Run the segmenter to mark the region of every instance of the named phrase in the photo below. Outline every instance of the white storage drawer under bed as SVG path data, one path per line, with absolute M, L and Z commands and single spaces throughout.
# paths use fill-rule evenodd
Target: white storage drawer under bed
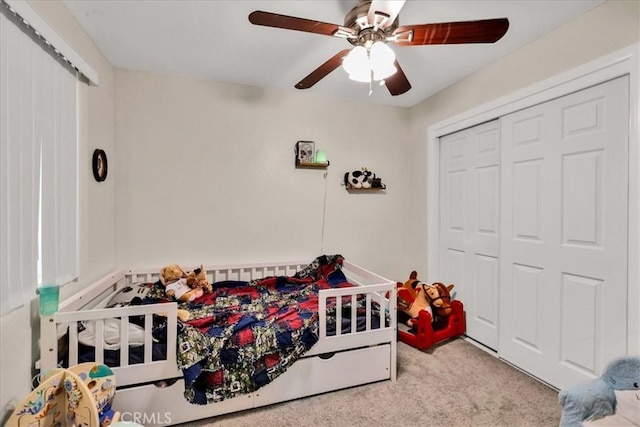
M 335 353 L 331 355 L 320 355 L 301 358 L 283 374 L 268 385 L 252 394 L 205 405 L 197 405 L 187 402 L 183 396 L 185 382 L 181 379 L 169 387 L 158 387 L 153 384 L 117 390 L 114 405 L 123 415 L 123 421 L 137 421 L 148 427 L 186 422 L 193 419 L 201 411 L 204 418 L 230 413 L 335 390 L 390 379 L 391 345 L 385 344 Z M 364 365 L 371 366 L 371 369 L 363 369 Z M 140 408 L 145 408 L 144 413 L 140 413 Z
M 389 379 L 391 374 L 389 370 L 391 355 L 390 344 L 334 353 L 330 358 L 324 359 L 322 355 L 298 359 L 285 373 L 263 388 L 255 391 L 255 407 L 262 406 L 285 400 L 322 393 L 342 388 Z M 366 366 L 371 366 L 371 369 L 362 369 Z
M 165 387 L 158 387 L 152 384 L 117 390 L 113 405 L 121 414 L 121 421 L 134 421 L 147 427 L 164 426 L 178 424 L 197 419 L 207 418 L 252 408 L 254 407 L 254 395 L 250 394 L 241 396 L 215 403 L 204 405 L 190 404 L 184 397 L 185 384 L 183 379 L 180 379 L 172 385 Z

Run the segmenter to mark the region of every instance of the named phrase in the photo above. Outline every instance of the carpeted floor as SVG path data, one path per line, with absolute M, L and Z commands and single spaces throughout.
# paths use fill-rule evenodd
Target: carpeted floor
M 373 427 L 378 426 L 420 427 L 489 426 L 527 427 L 558 426 L 561 410 L 555 390 L 526 375 L 463 339 L 456 339 L 422 351 L 398 342 L 398 382 L 387 381 L 361 386 L 242 412 L 184 424 L 183 427 L 227 426 L 232 427 L 295 426 Z

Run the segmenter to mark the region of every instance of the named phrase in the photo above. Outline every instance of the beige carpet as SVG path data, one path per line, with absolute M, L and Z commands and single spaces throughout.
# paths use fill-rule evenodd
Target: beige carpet
M 434 426 L 496 426 L 515 427 L 558 426 L 561 409 L 557 399 L 557 392 L 466 341 L 457 338 L 423 352 L 402 343 L 398 343 L 398 382 L 387 381 L 366 385 L 200 421 L 181 425 L 192 427 L 215 426 L 219 427 L 306 426 L 364 427 L 383 426 L 413 427 Z

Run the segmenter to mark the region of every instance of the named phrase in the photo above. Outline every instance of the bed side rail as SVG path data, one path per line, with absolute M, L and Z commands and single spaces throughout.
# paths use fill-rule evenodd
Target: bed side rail
M 67 312 L 74 312 L 105 298 L 105 294 L 110 294 L 120 287 L 124 286 L 125 282 L 124 270 L 114 270 L 86 287 L 80 291 L 60 301 L 58 311 L 55 315 L 40 315 L 40 349 L 41 357 L 36 366 L 41 372 L 45 372 L 57 366 L 58 362 L 58 322 L 55 317 L 57 313 Z
M 395 287 L 396 283 L 386 278 L 361 267 L 351 263 L 347 261 L 344 261 L 343 266 L 343 270 L 350 282 L 361 286 L 375 284 L 383 284 L 392 283 Z
M 124 286 L 124 272 L 109 274 L 61 303 L 60 310 L 52 315 L 41 317 L 41 338 L 40 342 L 41 356 L 39 366 L 40 372 L 46 372 L 58 366 L 59 360 L 59 336 L 65 337 L 68 341 L 68 365 L 72 366 L 78 363 L 78 322 L 94 322 L 95 334 L 95 362 L 104 364 L 104 346 L 105 320 L 112 319 L 119 323 L 119 343 L 120 355 L 119 366 L 112 368 L 120 386 L 179 376 L 181 372 L 177 369 L 176 354 L 177 322 L 177 303 L 169 303 L 101 309 L 81 309 L 85 303 L 95 300 L 97 295 L 101 295 L 106 291 Z M 129 335 L 129 319 L 134 316 L 142 316 L 144 320 L 144 364 L 129 364 L 129 358 L 131 339 Z M 153 335 L 153 315 L 167 316 L 167 339 L 166 360 L 152 361 Z
M 309 261 L 287 261 L 289 262 L 271 263 L 243 264 L 215 265 L 205 265 L 203 266 L 207 274 L 207 280 L 211 283 L 223 281 L 249 281 L 266 277 L 275 276 L 291 276 L 309 264 Z M 138 282 L 155 282 L 159 280 L 159 269 L 129 269 L 125 271 L 125 275 L 127 284 Z M 192 271 L 201 266 L 180 266 L 186 271 Z
M 370 271 L 345 261 L 343 270 L 349 282 L 358 286 L 353 287 L 321 290 L 319 294 L 319 343 L 312 348 L 308 355 L 328 353 L 349 348 L 362 347 L 383 344 L 390 344 L 390 379 L 395 382 L 397 377 L 397 305 L 397 288 L 396 283 Z M 335 304 L 336 326 L 335 335 L 327 336 L 327 313 L 328 300 Z M 359 298 L 365 300 L 364 305 L 366 320 L 363 330 L 357 330 L 357 306 L 356 302 Z M 350 317 L 349 330 L 341 330 L 343 315 Z M 374 316 L 378 316 L 377 320 L 378 328 L 372 328 Z M 350 304 L 351 309 L 344 312 L 341 307 L 346 304 Z M 379 310 L 374 310 L 374 303 L 378 304 Z
M 395 303 L 390 303 L 395 299 L 396 285 L 386 284 L 359 286 L 349 288 L 341 288 L 321 290 L 319 294 L 319 338 L 328 342 L 339 339 L 348 335 L 348 339 L 357 347 L 357 343 L 362 340 L 362 346 L 389 342 L 390 332 L 396 330 L 395 316 L 396 316 Z M 327 335 L 327 307 L 331 305 L 335 305 L 336 327 L 335 335 Z M 357 331 L 358 304 L 356 303 L 358 299 L 363 299 L 366 319 L 363 330 Z M 343 315 L 350 317 L 349 330 L 343 331 L 341 327 Z M 323 348 L 323 351 L 332 351 L 339 350 L 339 344 L 337 348 Z M 348 313 L 343 313 L 343 306 L 350 307 Z M 379 309 L 375 309 L 374 303 L 378 304 Z M 328 300 L 332 300 L 330 305 Z
M 177 367 L 176 356 L 177 321 L 177 303 L 164 303 L 137 306 L 119 307 L 104 309 L 82 310 L 71 312 L 58 312 L 49 317 L 49 322 L 54 326 L 55 330 L 65 329 L 68 340 L 68 365 L 72 366 L 78 363 L 78 322 L 95 322 L 95 361 L 100 364 L 104 363 L 105 334 L 105 320 L 114 319 L 119 323 L 120 334 L 119 339 L 120 358 L 118 367 L 111 367 L 116 376 L 118 387 L 156 380 L 160 378 L 170 378 L 182 375 Z M 131 339 L 129 335 L 129 321 L 131 316 L 144 316 L 144 364 L 129 364 L 129 358 Z M 167 316 L 167 337 L 166 360 L 152 361 L 153 337 L 153 315 Z M 56 367 L 58 354 L 58 343 L 56 339 L 52 346 L 41 347 L 41 373 Z
M 102 298 L 105 293 L 111 294 L 118 288 L 124 286 L 124 270 L 118 270 L 109 273 L 100 279 L 89 285 L 80 291 L 60 302 L 58 311 L 77 311 Z

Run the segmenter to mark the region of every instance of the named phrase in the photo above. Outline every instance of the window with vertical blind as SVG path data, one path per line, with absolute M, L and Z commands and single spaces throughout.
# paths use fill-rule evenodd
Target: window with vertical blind
M 78 269 L 77 196 L 77 78 L 75 70 L 27 28 L 21 20 L 0 3 L 0 315 L 4 315 L 36 297 L 36 289 L 39 283 L 56 283 L 61 285 L 76 278 Z

